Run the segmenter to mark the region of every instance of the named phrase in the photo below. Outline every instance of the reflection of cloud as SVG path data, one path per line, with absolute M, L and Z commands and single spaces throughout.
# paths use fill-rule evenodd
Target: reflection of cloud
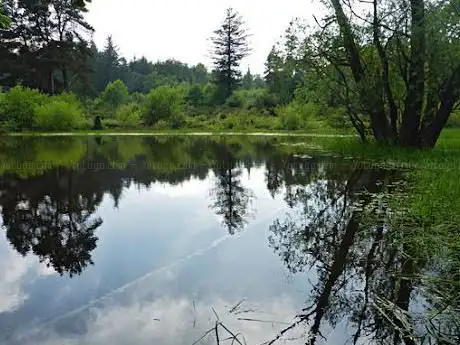
M 202 181 L 198 179 L 192 179 L 184 183 L 179 184 L 181 185 L 176 185 L 162 184 L 158 183 L 151 186 L 150 190 L 154 192 L 153 195 L 160 195 L 169 197 L 174 198 L 187 197 L 204 195 L 210 184 L 209 181 Z
M 0 239 L 0 313 L 5 312 L 12 312 L 19 308 L 25 301 L 28 297 L 23 288 L 24 279 L 30 269 L 34 269 L 37 276 L 48 276 L 56 273 L 52 268 L 45 267 L 47 266 L 36 262 L 35 258 L 31 256 L 23 257 L 20 255 L 9 246 L 6 241 Z
M 115 305 L 102 309 L 92 309 L 92 317 L 84 317 L 85 322 L 92 320 L 90 324 L 85 325 L 85 334 L 77 338 L 73 337 L 63 337 L 51 331 L 45 334 L 43 330 L 37 330 L 29 337 L 30 341 L 21 341 L 21 344 L 29 345 L 36 344 L 59 345 L 64 344 L 68 345 L 87 344 L 101 345 L 112 344 L 135 344 L 139 345 L 156 344 L 191 344 L 198 339 L 209 329 L 215 325 L 215 315 L 211 308 L 214 308 L 223 324 L 235 333 L 243 333 L 247 344 L 259 344 L 274 337 L 286 325 L 280 323 L 264 322 L 241 320 L 241 318 L 249 319 L 253 318 L 266 321 L 290 322 L 295 314 L 295 306 L 292 300 L 285 296 L 280 296 L 257 307 L 242 304 L 237 310 L 241 313 L 228 313 L 235 301 L 230 302 L 217 298 L 209 302 L 195 302 L 185 297 L 181 298 L 172 298 L 164 297 L 150 302 L 142 303 L 136 302 L 128 306 Z M 222 337 L 228 336 L 222 328 Z M 43 339 L 42 344 L 36 339 Z M 215 343 L 214 339 L 209 343 Z
M 0 313 L 5 312 L 10 312 L 15 310 L 27 299 L 27 295 L 22 290 L 21 283 L 28 270 L 28 262 L 10 248 L 2 248 L 0 251 Z

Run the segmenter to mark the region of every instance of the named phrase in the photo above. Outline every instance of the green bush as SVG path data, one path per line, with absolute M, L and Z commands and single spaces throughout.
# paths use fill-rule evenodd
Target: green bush
M 129 94 L 128 89 L 124 83 L 120 80 L 116 80 L 116 81 L 109 83 L 103 92 L 101 93 L 100 98 L 102 105 L 110 108 L 114 109 L 128 102 L 129 100 Z
M 115 119 L 107 118 L 109 119 L 103 119 L 102 122 L 102 128 L 112 129 L 116 129 L 121 128 L 121 125 L 119 121 Z
M 292 130 L 305 129 L 307 126 L 312 125 L 309 127 L 317 127 L 322 122 L 318 119 L 321 113 L 321 108 L 319 105 L 311 103 L 306 103 L 292 102 L 283 106 L 278 106 L 275 110 L 276 115 L 279 117 L 280 123 L 280 127 L 283 129 Z
M 135 93 L 131 94 L 131 101 L 134 103 L 138 103 L 136 104 L 141 105 L 145 104 L 146 99 L 146 95 L 138 92 L 133 92 Z
M 169 125 L 167 121 L 162 119 L 157 122 L 156 123 L 154 126 L 155 129 L 162 129 L 160 130 L 168 129 L 169 127 Z
M 81 128 L 85 122 L 82 109 L 77 102 L 68 103 L 58 99 L 53 99 L 49 102 L 35 108 L 35 121 L 37 129 L 47 131 L 58 131 L 76 129 Z
M 171 121 L 182 114 L 184 107 L 184 92 L 183 88 L 166 86 L 160 86 L 150 92 L 147 96 L 146 105 L 143 114 L 143 120 L 146 125 L 150 126 L 163 119 L 167 120 L 171 119 Z
M 131 103 L 129 104 L 123 105 L 118 108 L 116 112 L 115 118 L 123 128 L 137 128 L 141 126 L 142 118 L 142 110 L 137 104 Z
M 42 94 L 37 90 L 21 87 L 23 86 L 17 86 L 1 96 L 0 111 L 0 121 L 1 125 L 9 130 L 17 131 L 28 130 L 35 128 L 35 108 L 43 104 L 47 101 L 46 95 Z
M 304 128 L 305 122 L 299 110 L 298 106 L 292 103 L 284 106 L 278 106 L 275 111 L 276 115 L 279 117 L 280 125 L 281 129 L 294 130 Z
M 449 118 L 449 119 L 446 125 L 447 128 L 459 128 L 460 126 L 460 111 L 456 110 L 458 111 L 454 111 Z
M 325 117 L 330 126 L 334 128 L 350 128 L 351 124 L 345 108 L 331 107 L 327 107 L 323 110 L 321 115 Z
M 227 107 L 234 108 L 239 108 L 243 106 L 243 104 L 238 94 L 236 92 L 229 96 L 225 102 L 225 104 Z
M 242 89 L 235 91 L 234 96 L 239 99 L 242 107 L 248 109 L 270 109 L 274 107 L 280 103 L 276 95 L 269 93 L 267 89 L 250 89 L 248 90 Z
M 186 99 L 187 103 L 195 107 L 202 106 L 205 104 L 204 96 L 202 88 L 202 86 L 198 84 L 193 85 L 189 88 Z
M 182 112 L 180 113 L 174 114 L 169 120 L 168 118 L 168 123 L 171 129 L 178 129 L 182 127 L 185 123 L 185 116 Z

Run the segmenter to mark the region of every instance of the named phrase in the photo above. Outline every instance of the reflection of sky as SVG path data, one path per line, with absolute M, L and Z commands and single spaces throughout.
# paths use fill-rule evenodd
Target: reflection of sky
M 249 176 L 246 171 L 242 176 L 243 185 L 252 189 L 256 197 L 252 204 L 256 212 L 245 231 L 230 238 L 210 207 L 209 191 L 213 186 L 213 177 L 205 181 L 192 180 L 177 186 L 157 184 L 146 190 L 135 187 L 125 190 L 118 209 L 112 209 L 113 201 L 106 197 L 98 211 L 105 223 L 96 233 L 99 238 L 98 246 L 92 254 L 95 265 L 87 268 L 81 276 L 71 279 L 50 274 L 31 257 L 23 258 L 10 249 L 5 239 L 0 240 L 0 329 L 11 328 L 3 344 L 190 344 L 212 325 L 214 318 L 212 307 L 232 330 L 243 331 L 248 343 L 259 343 L 270 338 L 285 325 L 237 320 L 239 318 L 256 318 L 266 321 L 289 322 L 302 306 L 310 286 L 306 277 L 288 278 L 280 260 L 268 246 L 268 228 L 275 218 L 285 212 L 285 204 L 282 198 L 272 199 L 266 188 L 263 169 L 253 169 Z M 228 314 L 228 309 L 243 298 L 247 299 L 240 309 L 248 311 L 240 315 Z

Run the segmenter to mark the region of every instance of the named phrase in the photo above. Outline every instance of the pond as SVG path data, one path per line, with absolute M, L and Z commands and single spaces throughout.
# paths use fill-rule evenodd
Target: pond
M 449 341 L 457 338 L 458 324 L 447 318 L 430 318 L 432 327 L 425 321 L 435 302 L 418 274 L 430 270 L 440 272 L 429 260 L 418 261 L 408 254 L 415 249 L 399 238 L 382 216 L 390 212 L 386 201 L 404 180 L 405 171 L 368 165 L 315 150 L 297 156 L 290 148 L 314 142 L 315 138 L 223 137 L 106 137 L 1 138 L 0 197 L 2 232 L 0 239 L 0 343 L 5 345 L 68 344 L 235 344 L 290 343 L 294 344 L 397 343 L 414 344 L 436 341 L 435 335 Z

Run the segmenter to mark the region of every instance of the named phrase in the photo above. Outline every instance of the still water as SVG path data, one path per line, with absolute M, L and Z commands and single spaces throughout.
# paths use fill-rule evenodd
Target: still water
M 415 343 L 402 329 L 402 324 L 385 313 L 385 303 L 392 303 L 410 315 L 411 329 L 418 330 L 417 320 L 424 310 L 424 297 L 414 283 L 397 280 L 396 276 L 410 270 L 393 238 L 386 239 L 388 230 L 383 223 L 365 223 L 357 210 L 372 203 L 381 208 L 375 197 L 387 186 L 402 178 L 403 172 L 365 167 L 351 160 L 313 151 L 310 155 L 294 155 L 291 148 L 300 144 L 271 138 L 141 138 L 104 137 L 70 138 L 1 138 L 0 201 L 2 230 L 0 240 L 0 345 L 115 344 L 195 344 L 237 343 L 258 344 L 275 340 L 283 330 L 295 325 L 283 334 L 278 343 L 319 344 Z

